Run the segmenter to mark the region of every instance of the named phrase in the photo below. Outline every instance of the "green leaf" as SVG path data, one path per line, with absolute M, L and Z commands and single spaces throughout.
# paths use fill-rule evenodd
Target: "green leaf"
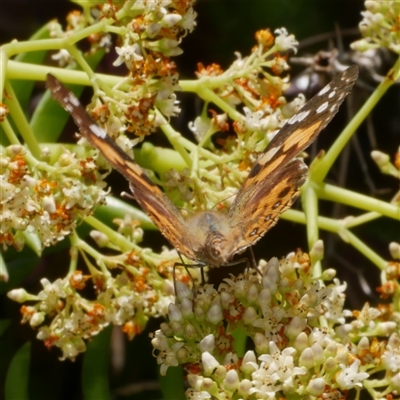
M 5 400 L 22 400 L 29 399 L 28 394 L 29 373 L 29 369 L 31 354 L 31 342 L 26 342 L 17 352 L 11 362 L 7 373 L 5 385 Z
M 93 339 L 88 345 L 84 358 L 82 369 L 82 388 L 85 400 L 107 400 L 111 399 L 109 376 L 110 341 L 111 339 L 112 327 L 109 326 L 95 337 Z
M 30 101 L 35 83 L 34 81 L 24 80 L 11 80 L 10 83 L 19 102 L 22 109 L 27 113 L 29 102 Z M 43 51 L 39 51 L 23 53 L 18 54 L 15 58 L 16 61 L 24 62 L 34 64 L 42 65 L 47 54 L 47 50 Z M 37 40 L 49 38 L 48 24 L 47 23 L 33 34 L 29 40 Z M 1 126 L 0 127 L 0 142 L 2 145 L 7 146 L 10 144 Z M 15 127 L 12 120 L 11 122 L 12 126 Z
M 184 386 L 183 385 L 184 380 L 183 376 L 183 372 L 181 367 L 170 367 L 167 371 L 166 376 L 159 375 L 159 379 L 161 390 L 163 394 L 164 399 L 184 400 L 186 399 Z
M 26 247 L 19 253 L 11 247 L 5 254 L 1 254 L 4 258 L 4 262 L 9 274 L 9 280 L 6 282 L 0 282 L 0 294 L 3 294 L 16 287 L 29 275 L 38 264 L 40 260 L 29 248 Z
M 2 336 L 6 329 L 10 326 L 11 320 L 9 319 L 0 319 L 0 336 Z
M 35 82 L 30 80 L 13 80 L 11 83 L 20 105 L 23 110 L 28 110 L 29 101 L 30 101 Z M 43 65 L 45 58 L 47 54 L 47 49 L 42 51 L 36 51 L 18 54 L 15 58 L 16 61 L 28 63 L 32 64 Z M 43 26 L 30 37 L 29 41 L 34 40 L 38 40 L 45 39 L 49 38 L 48 24 L 47 23 Z
M 112 221 L 116 218 L 124 219 L 125 215 L 129 214 L 135 219 L 139 220 L 141 223 L 141 227 L 146 230 L 158 230 L 154 224 L 147 215 L 141 210 L 113 196 L 109 196 L 107 199 L 107 204 L 97 207 L 95 212 L 95 216 L 101 220 L 107 222 L 111 226 L 117 227 Z

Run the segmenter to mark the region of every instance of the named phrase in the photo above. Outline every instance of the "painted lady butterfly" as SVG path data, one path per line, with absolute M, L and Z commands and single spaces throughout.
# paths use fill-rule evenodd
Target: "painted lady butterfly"
M 295 114 L 275 136 L 253 166 L 227 213 L 212 211 L 203 211 L 194 214 L 185 219 L 161 189 L 151 181 L 137 163 L 127 156 L 102 128 L 95 123 L 80 104 L 78 99 L 52 75 L 47 75 L 47 85 L 55 99 L 70 113 L 81 132 L 130 183 L 130 187 L 139 205 L 146 211 L 162 233 L 177 250 L 198 266 L 207 266 L 216 267 L 228 265 L 234 255 L 242 253 L 245 249 L 257 242 L 268 230 L 276 224 L 281 213 L 290 208 L 299 195 L 299 189 L 306 180 L 308 168 L 301 158 L 294 158 L 312 143 L 321 130 L 329 123 L 350 91 L 358 75 L 358 66 L 352 66 L 337 76 Z

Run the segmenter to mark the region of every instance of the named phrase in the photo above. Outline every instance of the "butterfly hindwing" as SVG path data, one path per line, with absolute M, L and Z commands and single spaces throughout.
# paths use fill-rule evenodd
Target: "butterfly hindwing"
M 233 210 L 230 210 L 230 218 L 232 229 L 240 229 L 242 233 L 240 236 L 235 253 L 239 253 L 249 246 L 255 243 L 270 229 L 277 223 L 281 214 L 292 206 L 300 194 L 299 190 L 306 180 L 308 168 L 301 159 L 294 159 L 283 167 L 273 172 L 270 178 L 257 185 L 250 188 L 246 197 L 242 197 L 243 204 L 237 204 Z

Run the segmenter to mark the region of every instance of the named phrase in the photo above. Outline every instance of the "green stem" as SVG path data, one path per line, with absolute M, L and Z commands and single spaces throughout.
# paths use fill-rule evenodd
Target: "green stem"
M 62 68 L 52 67 L 34 64 L 26 63 L 10 60 L 7 64 L 7 69 L 6 71 L 8 79 L 29 80 L 45 81 L 47 73 L 51 73 L 56 76 L 65 83 L 69 83 L 90 86 L 91 82 L 85 71 L 78 71 Z M 108 85 L 113 86 L 121 82 L 121 77 L 104 74 L 96 74 L 96 76 Z
M 11 125 L 7 119 L 4 120 L 4 121 L 0 123 L 10 143 L 10 144 L 14 145 L 17 144 L 21 144 Z
M 181 141 L 182 137 L 180 133 L 173 129 L 171 125 L 167 122 L 163 115 L 157 110 L 156 111 L 157 117 L 163 121 L 161 128 L 164 133 L 171 144 L 174 148 L 181 156 L 185 162 L 189 169 L 192 165 L 192 159 L 186 150 Z
M 0 46 L 0 92 L 1 96 L 0 100 L 1 102 L 3 97 L 4 91 L 4 84 L 6 79 L 7 67 L 7 63 L 9 62 L 9 58 L 5 50 L 4 51 L 4 46 Z
M 347 229 L 343 229 L 339 233 L 340 237 L 346 242 L 350 244 L 379 268 L 383 271 L 387 266 L 387 261 L 382 258 L 363 242 L 355 235 Z
M 400 207 L 383 201 L 372 198 L 371 197 L 354 192 L 328 184 L 317 184 L 313 183 L 313 188 L 320 199 L 323 199 L 344 204 L 368 211 L 373 211 L 396 220 L 400 220 Z
M 324 156 L 317 161 L 310 170 L 310 174 L 312 174 L 312 180 L 316 182 L 322 182 L 325 178 L 334 163 L 343 149 L 357 129 L 364 120 L 371 112 L 372 110 L 381 98 L 391 86 L 395 83 L 398 72 L 400 69 L 400 57 L 391 71 L 384 80 L 383 80 L 358 112 L 345 128 L 337 139 Z
M 111 228 L 106 225 L 93 216 L 85 217 L 85 222 L 87 223 L 97 230 L 103 233 L 115 244 L 121 249 L 121 252 L 131 251 L 133 249 L 140 250 L 140 248 L 136 246 L 131 242 Z
M 11 115 L 16 126 L 25 143 L 34 157 L 39 158 L 41 154 L 41 149 L 31 128 L 20 105 L 12 87 L 8 79 L 5 83 L 5 88 L 12 100 L 7 100 L 6 102 L 10 110 L 10 115 Z
M 302 192 L 302 197 L 303 209 L 304 209 L 307 222 L 306 225 L 307 229 L 308 247 L 311 250 L 319 238 L 318 219 L 318 198 L 312 186 L 307 182 L 304 186 Z M 313 276 L 321 276 L 322 270 L 320 262 L 311 256 L 311 264 L 313 267 Z

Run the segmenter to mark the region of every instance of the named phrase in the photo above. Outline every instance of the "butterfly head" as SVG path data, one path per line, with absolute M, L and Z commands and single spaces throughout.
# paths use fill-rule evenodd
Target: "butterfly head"
M 200 261 L 206 265 L 214 267 L 218 267 L 223 265 L 227 265 L 232 257 L 236 253 L 235 248 L 237 241 L 235 238 L 237 229 L 232 229 L 228 216 L 226 214 L 210 211 L 199 212 L 191 216 L 187 221 L 187 225 L 193 236 L 192 248 L 196 256 L 197 261 Z

